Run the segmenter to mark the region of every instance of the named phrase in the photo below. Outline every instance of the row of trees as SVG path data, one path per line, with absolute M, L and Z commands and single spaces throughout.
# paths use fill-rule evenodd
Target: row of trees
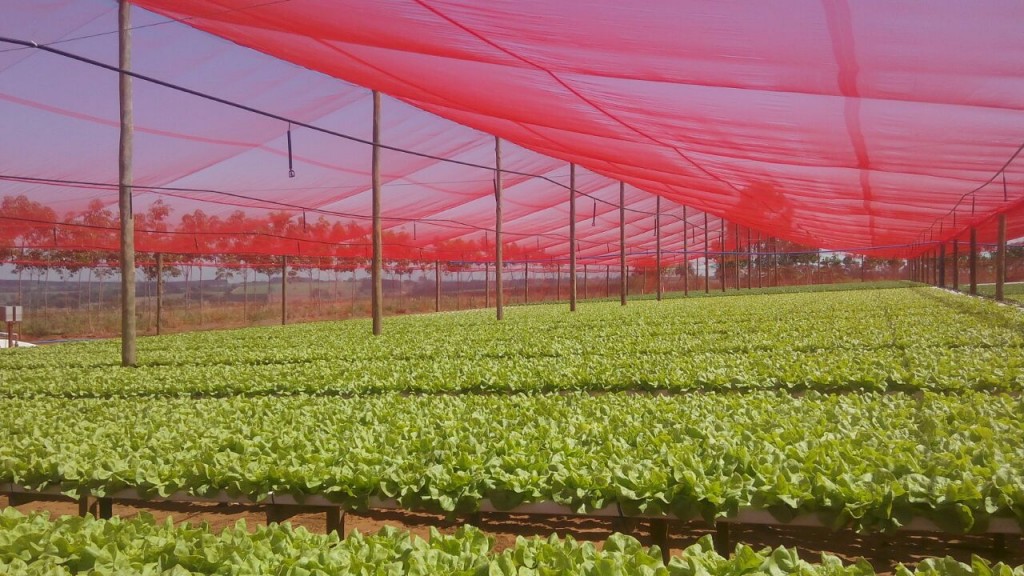
M 282 259 L 272 254 L 297 254 L 288 258 L 288 275 L 298 277 L 301 271 L 326 270 L 347 274 L 368 268 L 370 257 L 369 229 L 353 222 L 331 222 L 321 215 L 311 222 L 303 213 L 272 211 L 259 218 L 237 209 L 226 217 L 211 216 L 199 209 L 183 214 L 175 225 L 171 223 L 172 207 L 159 198 L 136 216 L 138 266 L 143 280 L 152 281 L 157 277 L 155 253 L 164 253 L 164 278 L 187 277 L 194 266 L 214 266 L 216 280 L 237 281 L 247 269 L 270 278 L 281 277 Z M 60 280 L 79 278 L 84 270 L 101 282 L 114 277 L 119 266 L 117 213 L 99 200 L 93 200 L 85 210 L 60 216 L 50 207 L 22 196 L 7 196 L 0 200 L 0 263 L 9 263 L 19 277 L 27 273 L 30 277 Z M 897 277 L 904 271 L 904 260 L 863 257 L 840 253 L 825 253 L 778 239 L 762 239 L 724 254 L 709 252 L 709 273 L 721 283 L 756 269 L 758 274 L 784 269 L 791 276 L 821 273 L 832 279 L 871 277 Z M 405 231 L 385 231 L 385 271 L 400 278 L 431 268 L 438 260 L 446 273 L 478 269 L 493 256 L 493 244 L 485 235 L 480 241 L 442 240 L 430 243 L 418 242 Z M 560 264 L 538 247 L 532 250 L 517 242 L 505 246 L 506 262 L 531 261 L 534 270 L 554 272 Z M 703 261 L 671 265 L 676 275 L 703 276 Z M 629 261 L 632 268 L 653 268 L 654 258 L 649 255 Z M 1011 266 L 1020 266 L 1024 255 L 1010 254 Z M 985 251 L 981 255 L 983 267 L 991 255 Z M 701 251 L 693 250 L 691 256 L 702 256 Z

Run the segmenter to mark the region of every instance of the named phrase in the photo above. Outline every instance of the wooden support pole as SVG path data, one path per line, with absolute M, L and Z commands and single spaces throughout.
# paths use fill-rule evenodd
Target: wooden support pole
M 736 290 L 739 291 L 741 287 L 740 260 L 740 226 L 734 223 L 734 234 L 735 240 L 732 260 L 735 268 L 735 280 Z
M 720 220 L 720 249 L 718 266 L 719 268 L 718 275 L 720 276 L 721 290 L 724 294 L 726 287 L 727 278 L 725 266 L 726 246 L 726 222 L 723 216 Z
M 626 243 L 625 220 L 625 187 L 624 182 L 620 182 L 620 304 L 625 307 L 627 303 L 627 294 L 628 284 L 626 258 Z
M 285 255 L 281 257 L 281 324 L 285 325 L 287 321 L 287 263 L 288 257 Z
M 728 558 L 732 552 L 730 526 L 728 523 L 722 522 L 716 522 L 715 527 L 716 533 L 714 539 L 715 550 L 722 557 Z
M 663 295 L 662 273 L 661 218 L 661 196 L 657 194 L 656 199 L 655 232 L 656 236 L 656 300 L 661 302 Z
M 953 243 L 952 270 L 952 288 L 958 291 L 960 287 L 959 282 L 960 257 L 959 254 L 959 240 L 954 238 Z
M 345 537 L 345 513 L 340 507 L 328 507 L 326 510 L 326 533 L 335 532 L 340 539 Z
M 688 233 L 687 210 L 686 206 L 683 206 L 683 264 L 684 268 L 683 281 L 683 286 L 684 296 L 688 296 L 689 290 L 689 268 L 688 245 Z
M 584 300 L 589 299 L 588 288 L 588 265 L 584 263 L 583 268 L 583 292 Z
M 938 267 L 938 286 L 944 288 L 946 285 L 946 245 L 944 243 L 939 246 Z
M 774 264 L 773 262 L 774 272 L 774 286 L 778 287 L 780 283 L 779 276 L 779 262 L 780 260 L 779 255 L 778 238 L 772 238 L 773 251 L 773 256 Z
M 969 295 L 977 295 L 977 233 L 976 228 L 972 227 L 970 230 L 969 241 L 969 253 L 968 257 L 969 271 Z
M 442 283 L 440 261 L 435 259 L 435 312 L 440 312 L 441 307 Z
M 560 300 L 561 290 L 561 284 L 563 277 L 561 271 L 561 263 L 556 266 L 556 301 Z
M 131 70 L 131 6 L 128 0 L 120 0 L 118 16 L 119 26 L 119 66 L 122 71 L 119 75 L 120 128 L 119 137 L 119 204 L 120 238 L 121 306 L 121 348 L 122 366 L 135 366 L 137 362 L 136 355 L 136 311 L 134 221 L 132 201 L 133 169 L 133 113 L 131 77 L 126 72 Z
M 627 517 L 622 516 L 618 517 L 613 517 L 611 521 L 611 527 L 613 531 L 628 535 L 632 535 L 637 532 L 639 525 L 639 519 L 632 517 Z
M 156 258 L 156 334 L 160 336 L 162 328 L 162 319 L 163 297 L 164 284 L 163 271 L 163 253 L 157 253 Z
M 704 278 L 705 292 L 707 295 L 710 291 L 709 266 L 709 238 L 710 234 L 709 229 L 708 216 L 706 212 L 704 214 Z
M 653 544 L 659 547 L 662 555 L 663 563 L 667 566 L 671 557 L 670 549 L 669 526 L 669 521 L 666 519 L 652 519 L 650 528 Z
M 501 162 L 501 153 L 500 138 L 495 137 L 495 178 L 494 182 L 495 202 L 495 292 L 496 320 L 503 320 L 504 314 L 503 270 L 504 266 L 503 255 L 502 213 L 502 194 L 503 184 Z
M 1002 560 L 1005 557 L 1007 550 L 1006 534 L 1000 533 L 992 534 L 992 546 L 993 558 Z
M 97 498 L 98 519 L 111 519 L 113 516 L 113 504 L 111 498 Z
M 383 321 L 383 255 L 381 213 L 381 174 L 380 169 L 381 133 L 381 100 L 380 93 L 374 90 L 372 94 L 373 104 L 372 139 L 373 143 L 371 161 L 372 205 L 372 231 L 371 296 L 372 331 L 373 335 L 382 335 Z
M 91 513 L 92 504 L 91 498 L 87 495 L 81 494 L 77 503 L 78 505 L 78 514 L 81 518 Z M 9 502 L 10 505 L 14 505 L 13 503 Z
M 997 218 L 997 231 L 996 274 L 995 299 L 1000 302 L 1004 301 L 1004 287 L 1006 279 L 1006 253 L 1007 249 L 1006 226 L 1006 217 L 1005 213 L 1000 213 Z
M 758 232 L 756 241 L 758 249 L 757 264 L 756 266 L 757 270 L 757 288 L 763 288 L 763 272 L 762 274 L 764 257 L 763 255 L 764 249 L 761 240 L 760 232 Z
M 752 233 L 749 227 L 747 229 L 747 242 L 746 246 L 747 250 L 747 289 L 750 290 L 753 286 L 753 258 L 752 237 Z
M 490 279 L 489 266 L 490 264 L 485 262 L 485 280 L 484 284 L 485 302 L 485 309 L 490 307 L 489 297 L 490 299 Z
M 529 263 L 524 261 L 524 303 L 529 303 Z
M 575 175 L 575 164 L 570 164 L 569 216 L 569 303 L 571 312 L 575 312 L 577 308 L 577 277 L 576 260 L 577 250 L 576 227 L 576 198 Z

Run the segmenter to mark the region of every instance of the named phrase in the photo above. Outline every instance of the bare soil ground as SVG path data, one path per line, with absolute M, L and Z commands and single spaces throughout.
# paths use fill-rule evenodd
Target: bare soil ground
M 798 548 L 802 558 L 813 562 L 819 559 L 822 552 L 830 553 L 850 562 L 862 557 L 868 560 L 879 573 L 890 573 L 897 564 L 913 565 L 923 558 L 948 555 L 968 563 L 973 553 L 993 561 L 1000 560 L 1015 566 L 1024 564 L 1024 547 L 1019 536 L 1007 536 L 1000 545 L 993 536 L 966 536 L 908 533 L 860 535 L 850 531 L 834 532 L 812 528 L 744 525 L 731 527 L 731 541 L 748 544 L 756 548 L 783 546 Z M 403 511 L 375 511 L 368 513 L 349 513 L 345 515 L 345 531 L 358 530 L 362 533 L 374 533 L 387 524 L 427 538 L 431 526 L 444 533 L 451 533 L 464 523 L 473 523 L 494 537 L 497 551 L 513 546 L 517 537 L 547 536 L 553 533 L 599 544 L 614 531 L 627 532 L 649 546 L 652 542 L 649 523 L 641 521 L 617 525 L 608 519 L 569 517 L 546 517 L 504 514 L 483 514 L 473 518 L 447 519 L 440 515 Z M 141 512 L 149 512 L 160 522 L 170 515 L 177 522 L 208 523 L 215 531 L 234 524 L 243 518 L 250 528 L 266 523 L 265 510 L 254 506 L 202 504 L 152 503 L 144 507 L 114 503 L 114 515 L 129 518 Z M 713 531 L 703 522 L 670 524 L 670 549 L 674 555 Z M 53 516 L 78 514 L 77 503 L 60 501 L 36 501 L 16 506 L 21 512 L 48 511 Z M 293 526 L 302 526 L 313 532 L 323 533 L 326 527 L 325 516 L 321 514 L 301 514 L 289 519 Z M 9 505 L 7 496 L 0 496 L 0 509 Z

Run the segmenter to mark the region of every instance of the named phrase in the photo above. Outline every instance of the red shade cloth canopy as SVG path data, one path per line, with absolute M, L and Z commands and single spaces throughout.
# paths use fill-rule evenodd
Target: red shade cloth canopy
M 1024 235 L 1024 159 L 1018 158 L 1024 137 L 1024 6 L 1017 2 L 678 2 L 546 1 L 327 0 L 142 0 L 134 23 L 136 71 L 294 119 L 369 139 L 369 87 L 386 93 L 384 143 L 483 167 L 477 168 L 391 151 L 384 153 L 386 257 L 484 260 L 493 244 L 493 134 L 507 140 L 504 168 L 535 176 L 508 175 L 505 216 L 511 259 L 560 259 L 568 255 L 568 162 L 580 164 L 579 253 L 583 262 L 614 263 L 618 236 L 618 181 L 626 181 L 631 258 L 649 258 L 654 244 L 654 194 L 664 197 L 661 227 L 669 260 L 682 257 L 682 205 L 688 206 L 686 232 L 690 251 L 704 247 L 703 211 L 710 213 L 708 239 L 718 247 L 720 216 L 764 238 L 769 235 L 824 248 L 892 255 L 911 255 L 980 227 L 982 241 L 994 237 L 993 215 L 1008 213 L 1011 237 Z M 295 179 L 287 178 L 287 124 L 136 81 L 138 212 L 170 210 L 161 230 L 152 213 L 140 226 L 139 250 L 212 253 L 237 252 L 368 256 L 369 152 L 367 145 L 293 127 Z M 116 76 L 93 67 L 28 49 L 0 52 L 0 111 L 7 136 L 0 143 L 0 197 L 29 199 L 19 210 L 52 209 L 52 221 L 80 221 L 115 205 L 115 191 L 103 186 L 38 181 L 33 178 L 116 183 Z M 16 7 L 0 26 L 0 35 L 34 40 L 110 63 L 116 59 L 114 2 L 66 0 Z M 61 226 L 30 226 L 22 216 L 18 236 L 11 219 L 0 234 L 24 243 L 109 246 L 98 227 L 74 240 Z M 736 245 L 730 225 L 725 250 Z

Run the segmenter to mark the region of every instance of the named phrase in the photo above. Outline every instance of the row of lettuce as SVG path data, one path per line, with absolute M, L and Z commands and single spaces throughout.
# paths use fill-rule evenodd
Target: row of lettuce
M 270 495 L 321 496 L 350 509 L 366 509 L 375 498 L 396 500 L 402 508 L 459 514 L 475 512 L 484 500 L 505 511 L 531 502 L 554 502 L 584 513 L 616 504 L 626 514 L 665 514 L 710 520 L 749 508 L 767 510 L 783 521 L 799 514 L 813 514 L 832 526 L 886 531 L 923 516 L 948 531 L 984 531 L 992 518 L 1024 519 L 1023 399 L 1009 395 L 966 392 L 958 395 L 922 394 L 791 395 L 782 391 L 682 396 L 617 393 L 519 396 L 475 395 L 432 396 L 392 394 L 346 398 L 317 396 L 186 399 L 0 399 L 0 481 L 37 489 L 55 485 L 73 496 L 85 491 L 100 496 L 128 489 L 148 498 L 183 491 L 200 496 L 221 493 L 261 500 Z
M 688 392 L 772 389 L 834 391 L 942 391 L 979 390 L 1017 393 L 1024 389 L 1024 317 L 1018 310 L 928 288 L 742 296 L 729 298 L 634 302 L 624 308 L 615 303 L 588 304 L 572 315 L 562 306 L 535 306 L 509 309 L 505 323 L 494 322 L 492 312 L 480 311 L 389 319 L 383 338 L 368 338 L 368 324 L 360 321 L 185 334 L 140 340 L 139 369 L 120 369 L 117 341 L 82 343 L 13 351 L 0 357 L 0 397 L 214 396 L 311 394 L 346 395 L 399 391 L 416 393 L 602 391 L 631 390 Z
M 645 547 L 632 537 L 614 533 L 599 546 L 570 538 L 518 538 L 514 545 L 498 552 L 492 538 L 467 525 L 448 536 L 433 530 L 427 539 L 389 528 L 365 536 L 355 531 L 342 540 L 335 534 L 320 535 L 286 525 L 261 526 L 250 532 L 243 522 L 215 534 L 209 527 L 157 522 L 145 515 L 130 520 L 65 517 L 53 521 L 42 515 L 25 516 L 9 508 L 0 513 L 0 568 L 7 575 L 120 574 L 271 574 L 283 576 L 403 574 L 407 575 L 514 576 L 547 574 L 677 576 L 739 576 L 746 574 L 817 576 L 872 576 L 876 573 L 868 562 L 847 563 L 826 553 L 814 564 L 801 558 L 795 549 L 783 548 L 756 550 L 740 544 L 727 559 L 716 553 L 710 537 L 705 537 L 664 563 L 658 547 Z M 899 565 L 894 572 L 897 576 L 1024 576 L 1024 566 L 1013 567 L 972 557 L 970 565 L 948 558 L 927 558 L 912 569 Z

